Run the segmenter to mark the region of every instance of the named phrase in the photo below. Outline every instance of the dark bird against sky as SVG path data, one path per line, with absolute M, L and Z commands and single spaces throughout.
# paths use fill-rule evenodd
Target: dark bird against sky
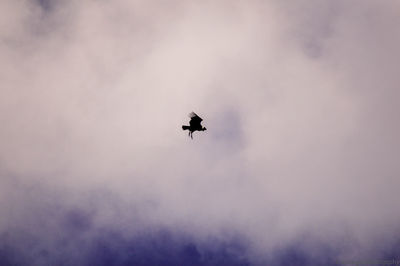
M 190 119 L 191 117 L 190 123 L 189 121 L 190 126 L 184 125 L 182 125 L 182 129 L 185 130 L 189 130 L 189 136 L 193 139 L 192 135 L 194 131 L 203 131 L 207 129 L 201 125 L 201 122 L 203 119 L 199 117 L 196 113 L 192 112 L 189 115 Z
M 387 261 L 400 260 L 400 177 L 400 104 L 400 51 L 400 1 L 392 0 L 205 1 L 136 1 L 0 0 L 0 218 L 0 265 L 100 265 L 319 265 L 360 264 L 366 259 Z M 179 123 L 192 133 L 206 125 L 212 131 L 184 144 L 179 134 Z M 189 109 L 198 111 L 205 119 L 186 123 Z

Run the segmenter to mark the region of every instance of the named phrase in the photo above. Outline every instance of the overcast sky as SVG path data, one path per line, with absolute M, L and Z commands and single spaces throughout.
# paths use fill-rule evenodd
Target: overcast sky
M 342 261 L 374 259 L 400 259 L 400 176 L 400 104 L 400 2 L 396 0 L 311 0 L 219 1 L 71 0 L 0 0 L 0 265 L 148 265 L 155 264 L 186 265 L 327 265 Z M 193 141 L 180 126 L 189 122 L 188 113 L 193 111 L 203 118 L 207 131 L 193 133 Z

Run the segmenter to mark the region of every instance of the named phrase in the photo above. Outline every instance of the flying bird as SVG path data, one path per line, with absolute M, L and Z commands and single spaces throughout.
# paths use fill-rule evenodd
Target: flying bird
M 182 127 L 183 130 L 189 130 L 189 136 L 193 139 L 192 135 L 194 131 L 203 131 L 207 129 L 201 125 L 201 122 L 203 119 L 199 117 L 196 113 L 192 112 L 189 115 L 190 119 L 191 117 L 190 123 L 189 121 L 190 126 L 184 125 Z

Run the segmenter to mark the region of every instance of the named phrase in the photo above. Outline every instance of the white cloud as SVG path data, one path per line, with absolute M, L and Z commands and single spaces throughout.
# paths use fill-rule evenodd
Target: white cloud
M 94 189 L 108 189 L 122 198 L 118 208 L 125 210 L 132 204 L 139 208 L 146 221 L 173 226 L 184 225 L 203 233 L 218 232 L 226 226 L 239 231 L 254 241 L 259 248 L 287 243 L 308 230 L 323 238 L 334 239 L 348 230 L 363 245 L 368 246 L 371 238 L 394 234 L 399 220 L 396 210 L 399 167 L 397 163 L 399 147 L 397 113 L 399 52 L 398 16 L 395 11 L 396 2 L 357 1 L 353 2 L 314 1 L 284 2 L 207 2 L 192 4 L 177 1 L 169 5 L 142 1 L 88 1 L 58 2 L 50 10 L 43 10 L 28 1 L 3 1 L 1 5 L 0 36 L 1 61 L 0 118 L 2 129 L 0 133 L 0 167 L 4 176 L 15 176 L 24 185 L 40 182 L 45 188 L 64 187 L 66 198 L 75 191 L 86 193 Z M 180 128 L 190 111 L 199 112 L 208 131 L 195 134 L 192 142 Z M 10 178 L 3 178 L 3 191 L 9 188 Z M 125 219 L 133 219 L 128 210 Z

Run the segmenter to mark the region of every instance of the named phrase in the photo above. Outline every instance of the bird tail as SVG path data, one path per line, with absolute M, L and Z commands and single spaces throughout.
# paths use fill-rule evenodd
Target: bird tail
M 182 128 L 184 130 L 189 130 L 191 128 L 188 126 L 183 125 Z

